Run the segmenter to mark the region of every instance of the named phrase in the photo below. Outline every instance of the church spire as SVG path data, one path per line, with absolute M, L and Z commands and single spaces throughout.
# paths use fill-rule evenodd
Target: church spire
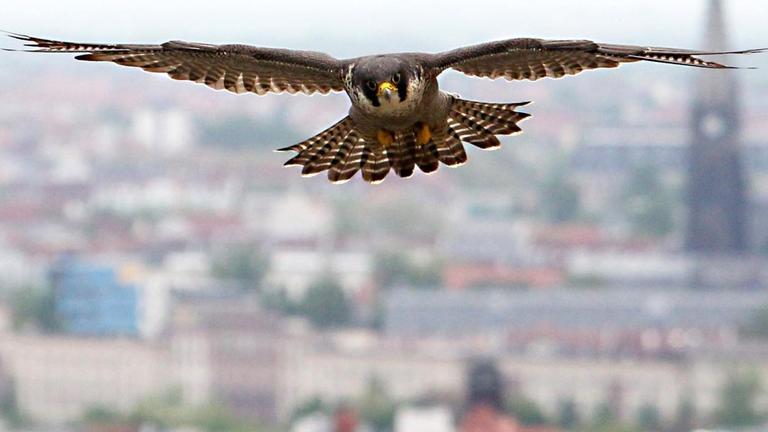
M 736 112 L 738 108 L 738 85 L 734 74 L 730 71 L 720 71 L 723 73 L 712 74 L 704 73 L 700 74 L 695 91 L 697 104 L 723 107 L 728 106 Z M 714 51 L 726 51 L 730 49 L 727 33 L 726 18 L 722 0 L 709 0 L 704 40 L 703 50 Z M 714 57 L 714 61 L 726 61 L 721 57 Z
M 741 136 L 740 100 L 736 76 L 730 71 L 698 71 L 695 86 L 695 95 L 691 109 L 691 142 L 689 148 L 689 165 L 687 247 L 688 251 L 698 255 L 728 257 L 748 253 L 750 247 L 748 236 L 749 219 L 748 214 L 747 181 L 741 155 Z M 709 4 L 703 50 L 726 51 L 729 47 L 725 22 L 723 2 L 719 0 L 709 0 Z M 716 266 L 707 265 L 710 271 Z
M 728 51 L 729 45 L 726 33 L 725 17 L 722 2 L 721 0 L 709 0 L 709 5 L 707 17 L 707 25 L 704 39 L 706 44 L 702 49 L 717 51 Z

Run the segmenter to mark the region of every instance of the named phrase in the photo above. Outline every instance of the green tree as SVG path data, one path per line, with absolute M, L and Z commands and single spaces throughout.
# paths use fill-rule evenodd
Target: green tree
M 756 406 L 756 401 L 761 391 L 761 385 L 759 377 L 757 373 L 753 371 L 744 371 L 740 372 L 735 372 L 728 376 L 724 385 L 721 391 L 720 405 L 716 413 L 716 418 L 719 425 L 729 427 L 743 427 L 756 425 L 761 422 L 761 417 L 757 411 Z
M 290 422 L 292 423 L 298 420 L 313 414 L 318 413 L 330 414 L 331 410 L 319 396 L 316 396 L 298 405 L 292 412 L 290 416 Z
M 423 196 L 418 199 L 405 197 L 401 194 L 387 195 L 389 194 L 376 195 L 376 199 L 361 200 L 357 197 L 338 199 L 334 201 L 335 220 L 335 230 L 338 237 L 359 236 L 381 236 L 387 238 L 430 241 L 435 239 L 440 232 L 446 213 L 441 211 L 437 199 L 430 196 Z
M 57 318 L 55 310 L 55 300 L 53 290 L 49 288 L 42 288 L 24 287 L 11 293 L 9 300 L 10 307 L 12 312 L 12 325 L 14 329 L 19 330 L 30 327 L 42 332 L 49 333 L 57 331 L 61 328 L 60 323 Z
M 579 425 L 580 422 L 578 410 L 575 401 L 572 399 L 562 399 L 558 405 L 558 409 L 557 424 L 566 430 L 572 430 Z
M 368 213 L 372 223 L 369 229 L 373 232 L 397 238 L 414 239 L 434 239 L 440 230 L 444 214 L 434 202 L 422 200 L 405 198 L 401 195 L 396 195 L 370 206 Z
M 670 233 L 674 228 L 674 207 L 672 194 L 666 189 L 661 181 L 659 169 L 652 165 L 643 165 L 636 168 L 631 175 L 625 188 L 623 202 L 625 212 L 635 234 L 656 237 L 662 237 Z
M 689 398 L 685 396 L 678 405 L 674 423 L 672 429 L 673 432 L 688 432 L 696 428 L 696 412 L 694 402 Z
M 400 284 L 415 287 L 434 288 L 440 286 L 442 279 L 442 267 L 441 263 L 435 260 L 424 263 L 417 263 L 401 252 L 385 252 L 377 255 L 375 259 L 375 275 L 381 287 L 389 288 Z
M 618 420 L 615 410 L 611 403 L 607 402 L 603 402 L 596 407 L 593 422 L 594 426 L 602 426 L 613 425 L 617 424 Z
M 207 432 L 255 432 L 270 431 L 275 430 L 261 425 L 251 424 L 238 418 L 224 406 L 219 404 L 209 404 L 197 406 L 190 406 L 183 403 L 180 391 L 177 387 L 163 394 L 148 398 L 138 404 L 131 415 L 126 417 L 129 424 L 151 425 L 160 430 L 190 428 L 188 427 Z
M 327 278 L 319 281 L 310 286 L 301 302 L 300 307 L 301 314 L 305 316 L 315 325 L 321 328 L 338 327 L 346 324 L 351 320 L 352 308 L 342 288 L 336 281 Z
M 370 210 L 357 198 L 345 196 L 334 201 L 334 230 L 336 234 L 342 237 L 347 236 L 352 237 L 363 236 L 369 233 L 373 225 L 371 218 Z
M 300 303 L 289 298 L 289 297 L 284 289 L 270 289 L 261 292 L 261 304 L 267 309 L 287 315 L 300 315 L 302 312 Z
M 764 305 L 758 309 L 749 317 L 747 322 L 741 328 L 742 333 L 748 336 L 759 339 L 768 339 L 768 306 Z
M 214 257 L 211 270 L 213 276 L 219 279 L 237 281 L 244 289 L 251 290 L 259 289 L 262 280 L 267 270 L 268 264 L 265 256 L 259 249 L 251 246 L 234 246 L 218 256 Z
M 184 424 L 187 417 L 187 409 L 183 406 L 181 389 L 174 388 L 162 394 L 146 398 L 137 404 L 130 416 L 136 423 L 143 424 L 149 424 L 161 429 L 165 429 Z
M 540 208 L 545 218 L 549 221 L 555 223 L 560 223 L 574 221 L 579 219 L 581 215 L 581 198 L 579 189 L 571 182 L 566 177 L 563 169 L 555 168 L 544 181 L 540 188 Z
M 599 425 L 593 425 L 586 428 L 578 429 L 582 432 L 640 432 L 636 427 L 615 422 L 608 423 Z
M 213 404 L 195 409 L 191 420 L 191 425 L 195 426 L 206 432 L 249 432 L 254 430 L 252 426 L 245 423 L 236 418 L 231 412 L 222 405 Z
M 522 424 L 531 426 L 547 424 L 548 420 L 542 410 L 536 402 L 522 395 L 515 395 L 506 401 L 506 408 L 507 412 L 518 420 Z
M 637 422 L 638 426 L 641 430 L 646 432 L 653 431 L 660 431 L 662 428 L 662 421 L 660 413 L 657 407 L 651 404 L 645 404 L 639 409 L 637 416 Z
M 11 380 L 8 380 L 2 383 L 7 388 L 0 399 L 0 417 L 13 429 L 21 428 L 30 425 L 30 419 L 19 409 L 15 383 Z
M 361 418 L 373 427 L 374 431 L 380 432 L 392 430 L 396 409 L 396 405 L 388 393 L 384 383 L 376 377 L 372 377 L 369 381 L 367 390 L 358 403 Z
M 208 121 L 202 124 L 201 144 L 227 150 L 248 150 L 262 148 L 273 148 L 285 146 L 276 143 L 287 143 L 297 141 L 301 139 L 295 128 L 288 124 L 284 114 L 279 113 L 270 118 L 255 119 L 251 116 L 232 116 Z
M 109 426 L 116 425 L 126 425 L 131 424 L 131 420 L 126 416 L 109 407 L 100 405 L 94 405 L 94 406 L 87 408 L 83 414 L 81 419 L 81 423 L 87 425 Z

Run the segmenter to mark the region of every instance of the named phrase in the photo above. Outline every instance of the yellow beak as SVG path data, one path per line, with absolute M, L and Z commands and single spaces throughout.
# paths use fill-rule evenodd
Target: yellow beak
M 382 96 L 389 92 L 390 96 L 392 93 L 397 92 L 397 87 L 392 83 L 388 81 L 384 81 L 386 82 L 383 82 L 379 85 L 377 94 L 378 96 Z

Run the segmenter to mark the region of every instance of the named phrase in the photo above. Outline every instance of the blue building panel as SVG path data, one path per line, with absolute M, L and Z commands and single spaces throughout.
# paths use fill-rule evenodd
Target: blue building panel
M 137 336 L 139 332 L 139 287 L 133 284 L 122 282 L 113 268 L 99 264 L 86 262 L 70 257 L 61 260 L 55 264 L 51 272 L 51 280 L 55 295 L 55 311 L 66 333 L 87 336 Z

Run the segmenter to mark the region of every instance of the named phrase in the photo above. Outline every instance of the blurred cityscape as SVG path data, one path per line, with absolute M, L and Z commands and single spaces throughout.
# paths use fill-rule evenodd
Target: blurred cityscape
M 0 416 L 5 430 L 120 432 L 126 431 L 483 432 L 768 430 L 768 215 L 768 76 L 753 71 L 711 72 L 643 64 L 559 82 L 505 83 L 447 75 L 443 88 L 479 100 L 535 100 L 523 136 L 510 138 L 494 153 L 469 150 L 469 165 L 372 187 L 358 179 L 338 187 L 321 178 L 302 179 L 297 170 L 280 167 L 286 156 L 271 151 L 310 136 L 345 113 L 346 97 L 235 96 L 138 72 L 79 64 L 67 58 L 31 59 L 5 53 L 0 71 Z M 719 3 L 711 1 L 706 44 L 726 46 Z

